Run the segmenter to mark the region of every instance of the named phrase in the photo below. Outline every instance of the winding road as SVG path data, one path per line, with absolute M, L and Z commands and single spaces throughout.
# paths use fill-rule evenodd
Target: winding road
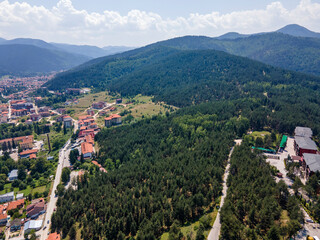
M 223 187 L 221 199 L 220 204 L 220 208 L 216 217 L 215 221 L 211 230 L 209 234 L 207 239 L 210 240 L 219 240 L 220 231 L 221 227 L 220 216 L 220 210 L 224 203 L 227 192 L 228 187 L 227 186 L 227 179 L 229 175 L 230 161 L 230 159 L 234 149 L 234 147 L 232 147 L 229 154 L 228 159 L 227 165 L 225 169 L 224 177 L 223 182 Z M 240 145 L 242 141 L 242 139 L 239 139 L 235 140 L 236 145 Z

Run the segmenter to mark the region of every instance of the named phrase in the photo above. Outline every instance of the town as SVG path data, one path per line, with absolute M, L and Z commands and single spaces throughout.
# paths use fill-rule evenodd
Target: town
M 0 216 L 1 234 L 5 234 L 6 239 L 24 239 L 24 235 L 34 234 L 42 239 L 60 239 L 60 235 L 56 233 L 50 233 L 50 221 L 52 214 L 55 210 L 57 197 L 62 193 L 60 179 L 66 183 L 62 188 L 72 187 L 70 178 L 66 181 L 61 177 L 68 168 L 74 181 L 86 172 L 81 170 L 81 164 L 89 163 L 100 171 L 107 173 L 107 170 L 94 160 L 96 152 L 94 138 L 103 126 L 107 128 L 122 124 L 122 117 L 116 112 L 116 106 L 123 103 L 120 97 L 109 103 L 101 101 L 92 103 L 89 108 L 76 118 L 69 116 L 64 108 L 53 109 L 49 106 L 38 106 L 41 97 L 23 97 L 25 94 L 12 94 L 7 98 L 9 102 L 0 104 L 0 119 L 3 129 L 0 142 L 0 157 L 4 160 L 11 161 L 13 163 L 0 171 L 8 175 L 0 183 L 1 192 L 0 199 Z M 76 89 L 67 89 L 66 94 L 76 95 L 87 94 L 86 90 Z M 97 118 L 103 119 L 103 125 L 99 127 L 96 121 Z M 62 143 L 58 137 L 63 136 Z M 38 167 L 29 166 L 32 164 Z

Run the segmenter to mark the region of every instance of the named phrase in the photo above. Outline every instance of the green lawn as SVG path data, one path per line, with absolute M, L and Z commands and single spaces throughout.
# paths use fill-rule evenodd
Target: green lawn
M 251 134 L 250 135 L 252 136 L 256 139 L 258 137 L 264 138 L 264 136 L 269 135 L 271 135 L 271 133 L 267 131 L 255 131 Z
M 20 193 L 24 193 L 24 196 L 26 196 L 30 194 L 30 193 L 34 193 L 36 192 L 41 193 L 45 192 L 45 190 L 49 187 L 50 187 L 50 184 L 47 184 L 47 185 L 39 186 L 32 189 L 30 186 L 27 186 L 27 188 L 23 190 L 19 191 L 19 188 L 15 188 L 12 190 L 16 193 L 14 194 Z M 3 194 L 10 192 L 11 192 L 11 183 L 7 183 L 9 184 L 5 184 L 4 189 L 5 190 L 0 191 L 0 195 Z M 48 187 L 46 186 L 48 185 Z
M 200 225 L 200 221 L 199 220 L 191 223 L 189 223 L 187 224 L 182 227 L 181 226 L 181 231 L 186 239 L 189 234 L 192 238 L 190 239 L 195 239 L 196 234 L 198 229 Z M 219 211 L 215 209 L 215 210 L 204 215 L 208 215 L 210 214 L 212 215 L 212 219 L 211 226 L 212 226 L 216 218 L 218 212 Z M 161 240 L 168 240 L 169 236 L 169 232 L 166 232 L 161 236 Z M 207 238 L 209 234 L 210 230 L 211 229 L 207 229 L 204 233 L 205 238 Z

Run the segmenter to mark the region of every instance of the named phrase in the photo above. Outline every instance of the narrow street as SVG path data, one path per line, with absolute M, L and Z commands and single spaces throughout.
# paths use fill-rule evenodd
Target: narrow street
M 226 195 L 227 195 L 227 190 L 228 188 L 226 182 L 227 184 L 227 179 L 229 175 L 230 161 L 230 159 L 234 149 L 234 147 L 232 147 L 229 154 L 228 158 L 228 162 L 225 170 L 223 182 L 223 187 L 221 199 L 220 204 L 220 208 L 216 217 L 215 221 L 211 230 L 208 236 L 208 240 L 219 240 L 221 226 L 220 217 L 220 210 L 224 203 Z M 236 145 L 240 145 L 242 141 L 242 139 L 237 139 L 236 141 L 235 139 Z

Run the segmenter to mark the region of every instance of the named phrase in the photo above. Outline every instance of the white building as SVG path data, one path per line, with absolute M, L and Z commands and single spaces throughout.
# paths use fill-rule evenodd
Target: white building
M 24 225 L 24 232 L 27 233 L 28 233 L 33 230 L 37 231 L 40 230 L 43 222 L 43 220 L 29 220 L 31 221 L 27 221 Z
M 14 192 L 10 192 L 2 195 L 0 195 L 0 203 L 12 201 L 14 200 Z

